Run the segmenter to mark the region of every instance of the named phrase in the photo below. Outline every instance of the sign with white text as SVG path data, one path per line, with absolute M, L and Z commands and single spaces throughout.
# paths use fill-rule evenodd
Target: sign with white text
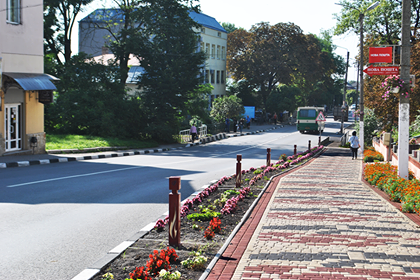
M 390 66 L 376 67 L 370 66 L 364 70 L 362 71 L 365 73 L 369 75 L 369 76 L 378 75 L 399 75 L 399 67 L 394 66 Z
M 392 52 L 393 48 L 391 47 L 370 47 L 369 50 L 369 63 L 392 63 Z

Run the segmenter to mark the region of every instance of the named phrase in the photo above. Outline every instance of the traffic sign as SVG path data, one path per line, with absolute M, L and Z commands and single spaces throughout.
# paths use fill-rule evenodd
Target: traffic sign
M 399 75 L 399 67 L 393 66 L 382 66 L 376 67 L 370 66 L 364 70 L 362 71 L 365 73 L 369 75 L 369 76 L 378 75 Z
M 322 111 L 320 111 L 316 119 L 316 121 L 326 121 L 325 116 L 324 116 Z

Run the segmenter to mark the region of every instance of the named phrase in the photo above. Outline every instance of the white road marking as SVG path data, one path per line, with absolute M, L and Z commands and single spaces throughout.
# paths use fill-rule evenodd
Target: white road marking
M 55 178 L 36 181 L 18 184 L 6 186 L 9 188 L 31 185 L 36 184 L 56 181 L 76 178 L 83 177 L 91 176 L 109 173 L 116 172 L 124 171 L 128 170 L 142 168 L 146 166 L 135 166 L 137 167 L 132 167 L 103 171 L 84 174 L 75 175 Z M 214 158 L 224 156 L 227 154 L 231 154 L 236 153 L 243 151 L 252 149 L 256 147 L 264 145 L 271 142 L 278 141 L 278 139 L 286 137 L 290 135 L 291 134 L 286 134 L 288 135 L 282 135 L 282 137 L 281 137 L 261 143 L 257 145 L 230 152 L 225 153 L 218 155 L 211 156 L 211 158 Z M 188 162 L 190 161 L 194 161 L 197 159 L 189 159 L 191 160 L 187 160 L 174 163 L 171 163 L 171 165 Z

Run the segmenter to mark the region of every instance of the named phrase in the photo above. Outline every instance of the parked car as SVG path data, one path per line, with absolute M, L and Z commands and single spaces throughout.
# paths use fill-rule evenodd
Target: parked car
M 350 107 L 350 110 L 356 110 L 356 104 L 352 104 Z

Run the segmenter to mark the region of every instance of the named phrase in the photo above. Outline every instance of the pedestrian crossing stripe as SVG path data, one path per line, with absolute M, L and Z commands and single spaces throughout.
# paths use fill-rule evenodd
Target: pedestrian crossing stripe
M 320 111 L 316 119 L 316 121 L 326 121 L 325 116 L 324 116 L 322 111 Z

